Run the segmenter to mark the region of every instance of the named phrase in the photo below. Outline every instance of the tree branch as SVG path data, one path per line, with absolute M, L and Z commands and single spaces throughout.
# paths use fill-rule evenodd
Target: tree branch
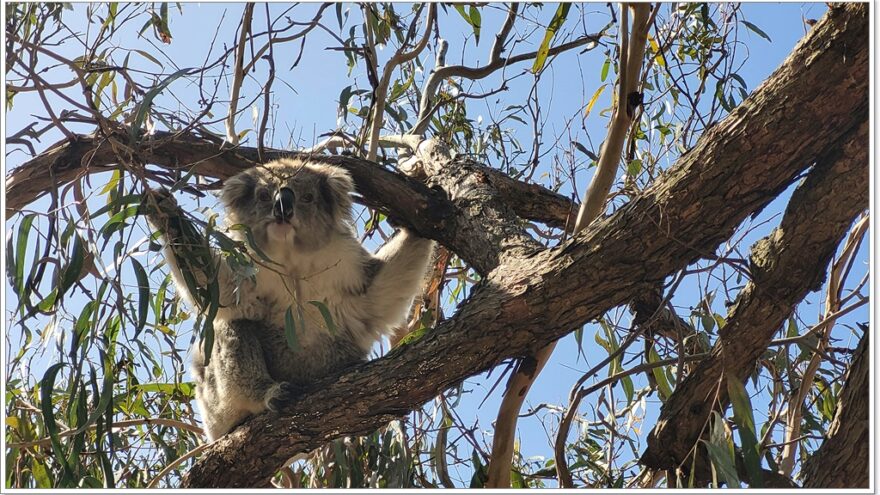
M 475 68 L 461 65 L 447 66 L 435 68 L 426 81 L 419 107 L 419 115 L 415 125 L 410 134 L 423 135 L 430 121 L 430 117 L 433 107 L 432 103 L 438 91 L 440 83 L 445 79 L 452 77 L 462 77 L 473 80 L 478 80 L 487 77 L 503 67 L 524 61 L 534 59 L 537 55 L 537 51 L 522 54 L 507 58 L 498 58 L 490 61 L 487 65 Z M 551 57 L 563 52 L 591 43 L 596 43 L 601 39 L 602 33 L 581 37 L 569 42 L 550 48 L 547 56 Z
M 490 53 L 490 63 L 497 62 L 500 58 L 500 56 L 503 51 L 505 43 L 515 23 L 519 7 L 519 3 L 514 3 L 509 4 L 508 14 L 501 28 L 495 37 Z
M 703 362 L 679 385 L 663 407 L 658 422 L 648 438 L 648 446 L 642 457 L 642 463 L 654 469 L 675 469 L 691 465 L 686 460 L 693 449 L 712 410 L 706 398 L 719 393 L 718 403 L 727 404 L 726 387 L 718 382 L 731 373 L 744 381 L 754 367 L 756 361 L 770 344 L 773 336 L 806 294 L 820 288 L 829 262 L 851 223 L 868 205 L 867 187 L 868 175 L 867 160 L 868 122 L 864 121 L 851 131 L 843 143 L 832 144 L 826 152 L 817 157 L 814 169 L 803 184 L 795 191 L 778 228 L 753 246 L 751 257 L 752 280 L 741 291 L 730 311 L 725 326 L 719 329 L 719 338 L 712 350 L 713 358 Z
M 410 52 L 405 51 L 405 45 L 401 46 L 385 66 L 380 80 L 374 94 L 375 99 L 369 134 L 367 160 L 375 161 L 379 144 L 379 136 L 383 123 L 385 106 L 388 88 L 395 69 L 400 65 L 416 57 L 427 45 L 436 14 L 436 4 L 432 3 L 428 7 L 427 18 L 425 22 L 425 30 L 421 39 Z
M 243 69 L 244 57 L 247 37 L 251 29 L 251 24 L 254 6 L 256 4 L 248 3 L 245 6 L 242 20 L 240 26 L 240 30 L 233 70 L 232 81 L 230 93 L 229 109 L 225 124 L 226 125 L 227 141 L 233 146 L 238 145 L 239 140 L 237 132 L 235 130 L 235 118 L 236 118 L 239 95 L 245 72 Z

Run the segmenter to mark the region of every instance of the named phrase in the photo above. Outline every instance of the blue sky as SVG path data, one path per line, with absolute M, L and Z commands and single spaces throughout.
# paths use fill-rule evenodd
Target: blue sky
M 364 87 L 363 65 L 357 66 L 349 77 L 343 54 L 322 49 L 334 43 L 331 37 L 318 29 L 310 35 L 298 67 L 284 76 L 288 84 L 275 83 L 275 103 L 279 109 L 273 147 L 309 146 L 337 126 L 337 100 L 341 90 L 356 78 Z M 782 62 L 805 32 L 803 18 L 819 18 L 826 8 L 824 4 L 778 3 L 750 3 L 742 6 L 744 17 L 769 35 L 771 43 L 746 29 L 740 29 L 741 48 L 749 54 L 738 74 L 745 80 L 750 91 L 755 88 Z M 170 29 L 174 37 L 172 44 L 164 48 L 172 59 L 162 59 L 165 74 L 184 67 L 200 67 L 207 58 L 214 59 L 223 43 L 230 44 L 241 14 L 241 4 L 183 4 L 183 15 L 172 9 Z M 542 78 L 541 97 L 546 132 L 561 131 L 572 114 L 577 114 L 598 86 L 600 67 L 606 57 L 600 48 L 579 56 L 571 53 L 561 55 Z M 552 360 L 529 394 L 525 409 L 544 403 L 565 406 L 571 385 L 588 368 L 606 355 L 592 340 L 597 324 L 587 324 L 583 345 L 588 357 L 580 356 L 573 335 L 562 339 Z M 454 9 L 440 10 L 439 21 L 450 46 L 447 63 L 458 63 L 463 57 L 468 66 L 483 61 L 503 16 L 495 4 L 483 8 L 483 37 L 478 46 L 464 41 L 471 30 Z M 459 412 L 466 422 L 477 417 L 482 431 L 491 431 L 503 384 L 480 406 L 499 373 L 497 369 L 488 380 L 483 376 L 467 381 Z M 485 121 L 528 91 L 533 80 L 522 76 L 509 84 L 511 93 L 468 105 L 469 118 Z M 539 415 L 521 419 L 519 430 L 524 454 L 550 456 L 549 433 L 543 429 Z M 6 132 L 15 131 L 32 122 L 31 108 L 41 108 L 33 95 L 18 95 L 13 110 L 6 114 Z M 789 195 L 790 189 L 753 221 L 757 224 L 771 220 L 749 234 L 743 244 L 744 250 L 776 224 Z M 158 101 L 169 108 L 195 99 L 195 88 L 191 82 L 179 80 Z M 699 301 L 699 288 L 707 283 L 695 276 L 684 284 L 673 302 L 685 307 L 680 312 L 687 317 L 687 307 Z M 596 111 L 585 121 L 580 140 L 590 138 L 597 151 L 608 120 Z M 607 10 L 603 3 L 584 6 L 587 29 L 595 33 L 607 22 Z M 287 69 L 299 54 L 299 44 L 286 44 L 278 50 L 279 69 Z M 156 42 L 150 35 L 138 40 L 127 38 L 123 45 L 156 53 L 150 46 Z M 132 53 L 131 66 L 155 72 L 157 65 L 141 56 Z M 475 84 L 475 93 L 494 89 L 502 79 L 497 75 Z M 318 6 L 311 4 L 296 8 L 292 16 L 298 20 L 309 19 Z M 867 306 L 851 314 L 842 324 L 868 320 Z M 257 83 L 247 80 L 242 92 L 246 102 L 256 96 Z M 526 147 L 531 141 L 530 130 L 527 126 L 512 129 Z M 69 12 L 65 17 L 74 29 L 85 30 L 79 14 Z M 583 191 L 591 172 L 583 169 L 576 176 L 577 191 Z M 14 153 L 6 160 L 7 171 L 24 160 L 24 153 Z M 249 110 L 238 120 L 238 131 L 253 127 Z M 207 49 L 222 17 L 218 40 L 212 54 L 207 57 Z M 15 309 L 15 299 L 7 284 L 7 313 Z M 802 313 L 814 323 L 819 307 L 812 307 Z M 328 27 L 337 27 L 333 8 L 325 16 Z M 554 8 L 544 8 L 540 17 L 546 24 L 552 16 Z M 76 56 L 78 47 L 67 44 L 58 50 Z M 716 312 L 726 314 L 721 297 L 716 299 Z M 858 259 L 867 264 L 867 247 L 862 246 Z M 380 51 L 380 64 L 389 58 L 391 49 Z M 265 68 L 259 63 L 255 78 L 262 81 Z M 582 408 L 586 415 L 595 397 L 586 399 Z M 596 108 L 608 107 L 607 91 Z M 529 62 L 511 69 L 512 74 L 529 67 Z M 264 22 L 262 6 L 256 10 L 258 22 Z M 254 145 L 255 132 L 249 134 L 245 145 Z M 56 141 L 58 135 L 43 138 L 43 145 Z M 6 222 L 7 236 L 18 218 Z M 821 294 L 812 294 L 807 300 L 821 302 Z M 285 6 L 273 3 L 272 12 L 280 12 Z M 46 208 L 46 200 L 34 204 L 34 209 Z M 653 426 L 653 414 L 646 417 L 646 426 Z M 430 70 L 431 56 L 425 56 L 426 70 Z M 78 13 L 86 7 L 82 4 L 74 4 Z M 528 38 L 533 44 L 543 33 Z M 7 335 L 16 341 L 14 327 Z M 38 379 L 44 370 L 32 369 Z M 454 304 L 448 304 L 447 315 L 453 311 Z M 572 193 L 568 185 L 559 192 Z M 225 99 L 225 85 L 218 92 Z M 536 49 L 524 46 L 516 52 Z M 156 262 L 144 258 L 144 266 Z M 217 108 L 219 118 L 226 110 Z M 649 405 L 658 400 L 653 396 L 648 401 Z M 627 316 L 620 323 L 629 325 Z M 545 182 L 538 173 L 535 180 Z M 644 385 L 637 379 L 635 388 Z

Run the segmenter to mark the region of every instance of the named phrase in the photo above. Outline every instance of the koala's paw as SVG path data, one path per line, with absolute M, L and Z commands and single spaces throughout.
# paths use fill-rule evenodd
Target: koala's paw
M 276 412 L 291 404 L 301 395 L 305 392 L 305 388 L 288 382 L 280 382 L 271 388 L 267 394 L 266 403 L 267 409 Z

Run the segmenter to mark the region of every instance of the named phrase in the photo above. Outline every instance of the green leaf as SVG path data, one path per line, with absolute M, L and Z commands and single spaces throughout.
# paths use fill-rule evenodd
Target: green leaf
M 107 359 L 107 355 L 101 352 L 101 357 L 104 362 L 104 379 L 102 388 L 98 402 L 94 409 L 88 416 L 85 421 L 76 423 L 77 429 L 70 435 L 75 436 L 85 431 L 94 424 L 105 412 L 109 404 L 111 404 L 113 397 L 113 387 L 115 382 L 113 376 L 113 370 L 114 364 L 111 360 Z M 81 397 L 85 398 L 84 391 Z
M 75 322 L 74 327 L 73 342 L 71 347 L 74 348 L 80 343 L 87 334 L 91 326 L 91 320 L 92 314 L 97 303 L 94 299 L 85 304 L 83 309 Z
M 349 102 L 352 95 L 352 86 L 350 85 L 342 89 L 340 93 L 338 102 L 339 104 L 339 109 L 343 110 L 347 108 Z M 339 112 L 346 116 L 347 116 L 347 112 Z M 341 5 L 340 3 L 336 5 Z
M 142 194 L 131 194 L 115 198 L 106 205 L 93 212 L 89 213 L 92 218 L 97 217 L 118 207 L 125 205 L 134 204 L 139 205 L 142 199 Z
M 194 396 L 194 386 L 193 382 L 164 383 L 155 382 L 151 383 L 138 384 L 136 388 L 141 391 L 145 392 L 160 393 L 171 395 L 177 393 L 181 393 L 189 397 Z
M 760 445 L 757 438 L 752 406 L 745 388 L 740 380 L 734 374 L 726 373 L 727 390 L 733 407 L 734 420 L 737 425 L 746 469 L 750 479 L 750 488 L 758 488 L 763 487 L 763 482 L 760 457 Z
M 549 50 L 551 41 L 564 22 L 569 12 L 571 5 L 570 3 L 561 3 L 558 8 L 545 33 L 545 35 L 538 50 L 536 58 L 531 71 L 536 74 L 544 67 Z
M 209 359 L 213 348 L 214 336 L 214 328 L 213 323 L 219 307 L 219 285 L 216 277 L 210 277 L 210 281 L 208 284 L 208 293 L 207 310 L 205 316 L 203 332 L 204 334 L 206 364 Z
M 745 20 L 740 20 L 747 28 L 756 33 L 756 34 L 772 43 L 772 39 L 763 31 L 755 25 Z
M 161 68 L 164 69 L 164 65 L 156 58 L 147 52 L 143 50 L 135 49 L 131 50 L 137 53 L 153 63 L 157 65 Z
M 16 294 L 22 299 L 28 296 L 24 292 L 24 267 L 27 250 L 28 239 L 32 224 L 36 217 L 36 214 L 29 214 L 23 218 L 22 222 L 19 226 L 15 250 L 15 254 L 13 263 L 14 269 L 13 286 L 16 290 Z
M 740 84 L 742 89 L 747 89 L 747 86 L 745 81 L 742 77 L 735 73 L 731 73 L 733 74 L 730 74 L 730 77 L 735 80 Z
M 326 324 L 328 329 L 332 333 L 337 333 L 337 328 L 334 322 L 333 322 L 331 314 L 326 304 L 320 301 L 308 301 L 308 303 L 316 307 L 320 312 Z
M 285 314 L 285 335 L 287 342 L 288 346 L 293 350 L 298 350 L 299 348 L 298 341 L 296 336 L 295 327 L 295 323 L 292 310 L 292 307 L 288 307 Z
M 471 479 L 470 488 L 481 488 L 485 486 L 485 483 L 488 479 L 486 471 L 475 448 L 472 453 L 472 460 L 474 472 Z
M 478 10 L 474 7 L 470 6 L 468 11 L 465 11 L 464 4 L 456 3 L 453 6 L 463 19 L 472 27 L 475 38 L 476 44 L 479 44 L 481 24 L 481 16 Z
M 49 312 L 55 304 L 58 296 L 58 288 L 54 288 L 48 296 L 37 304 L 37 308 L 42 312 Z
M 664 400 L 668 398 L 672 395 L 672 388 L 663 370 L 663 367 L 656 367 L 651 370 L 651 372 L 656 381 L 659 392 Z M 659 356 L 654 348 L 652 346 L 648 355 L 648 363 L 654 363 L 660 361 Z
M 158 324 L 161 320 L 161 313 L 163 304 L 164 304 L 167 287 L 170 282 L 171 276 L 169 273 L 162 282 L 159 287 L 154 298 L 153 303 L 153 309 L 155 320 Z
M 611 62 L 610 58 L 606 58 L 600 72 L 600 81 L 603 82 L 605 81 L 608 75 L 611 63 Z
M 625 376 L 621 381 L 621 384 L 627 399 L 627 404 L 631 404 L 634 396 L 634 386 L 632 380 L 629 376 Z
M 470 22 L 472 26 L 475 37 L 475 41 L 478 46 L 480 38 L 481 20 L 481 15 L 479 11 L 476 7 L 472 6 L 469 9 L 469 14 Z
M 340 31 L 342 29 L 344 24 L 342 10 L 343 6 L 342 2 L 337 2 L 335 6 L 335 9 L 338 23 Z
M 71 260 L 68 266 L 64 269 L 59 294 L 64 294 L 79 278 L 85 259 L 85 252 L 82 239 L 77 232 L 74 236 L 74 242 L 71 256 Z
M 111 71 L 108 71 L 103 73 L 98 82 L 97 86 L 94 91 L 94 98 L 93 102 L 96 109 L 101 109 L 101 100 L 104 89 L 112 82 L 114 78 L 115 72 Z
M 714 329 L 716 322 L 712 316 L 705 312 L 701 312 L 700 315 L 701 324 L 706 332 L 711 334 Z
M 655 39 L 648 32 L 647 36 L 647 40 L 652 51 L 655 55 L 655 59 L 659 66 L 664 67 L 666 66 L 666 64 L 662 54 L 659 46 Z
M 129 206 L 121 210 L 115 214 L 101 227 L 100 232 L 104 237 L 105 239 L 116 230 L 123 225 L 123 222 L 128 219 L 136 216 L 139 212 L 139 206 L 135 205 L 133 206 Z
M 36 482 L 36 488 L 50 489 L 53 488 L 54 484 L 50 471 L 40 458 L 36 456 L 30 458 L 31 472 Z
M 108 15 L 103 24 L 102 29 L 114 24 L 118 8 L 118 2 L 111 2 L 108 6 Z
M 63 478 L 59 484 L 66 485 L 72 478 L 72 473 L 61 444 L 56 420 L 55 419 L 52 398 L 55 380 L 57 375 L 61 368 L 66 365 L 63 363 L 56 363 L 49 367 L 40 382 L 40 407 L 43 417 L 45 428 L 50 437 L 53 451 L 55 456 L 55 460 L 61 464 L 63 469 Z
M 464 8 L 464 5 L 460 3 L 454 3 L 453 6 L 463 19 L 469 23 L 467 24 L 471 24 L 471 20 L 469 15 L 467 13 Z
M 740 483 L 735 466 L 734 449 L 732 443 L 726 434 L 724 419 L 717 411 L 713 411 L 711 415 L 711 426 L 708 442 L 703 441 L 706 446 L 712 465 L 725 483 L 731 488 L 740 488 Z
M 634 178 L 638 176 L 642 169 L 642 161 L 639 159 L 634 159 L 627 165 L 627 173 L 629 176 Z
M 740 484 L 736 474 L 734 463 L 733 459 L 729 456 L 727 451 L 721 446 L 708 442 L 704 442 L 711 462 L 713 466 L 720 476 L 730 488 L 740 488 Z
M 137 139 L 151 107 L 153 99 L 165 89 L 173 81 L 183 76 L 196 72 L 199 69 L 191 68 L 185 68 L 174 72 L 157 85 L 146 92 L 141 102 L 136 108 L 135 112 L 135 117 L 130 130 L 130 137 L 133 143 Z
M 511 468 L 511 488 L 527 488 L 529 487 L 526 482 L 525 479 L 519 471 Z
M 146 273 L 141 263 L 134 258 L 130 258 L 136 277 L 139 291 L 138 302 L 138 313 L 137 326 L 135 331 L 134 338 L 136 339 L 145 326 L 150 305 L 150 284 Z

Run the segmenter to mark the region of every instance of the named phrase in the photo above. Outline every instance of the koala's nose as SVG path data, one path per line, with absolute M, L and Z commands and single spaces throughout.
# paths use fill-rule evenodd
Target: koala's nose
M 275 194 L 275 201 L 273 211 L 276 220 L 281 221 L 287 221 L 292 218 L 294 211 L 294 201 L 295 197 L 293 191 L 289 188 L 283 187 Z

